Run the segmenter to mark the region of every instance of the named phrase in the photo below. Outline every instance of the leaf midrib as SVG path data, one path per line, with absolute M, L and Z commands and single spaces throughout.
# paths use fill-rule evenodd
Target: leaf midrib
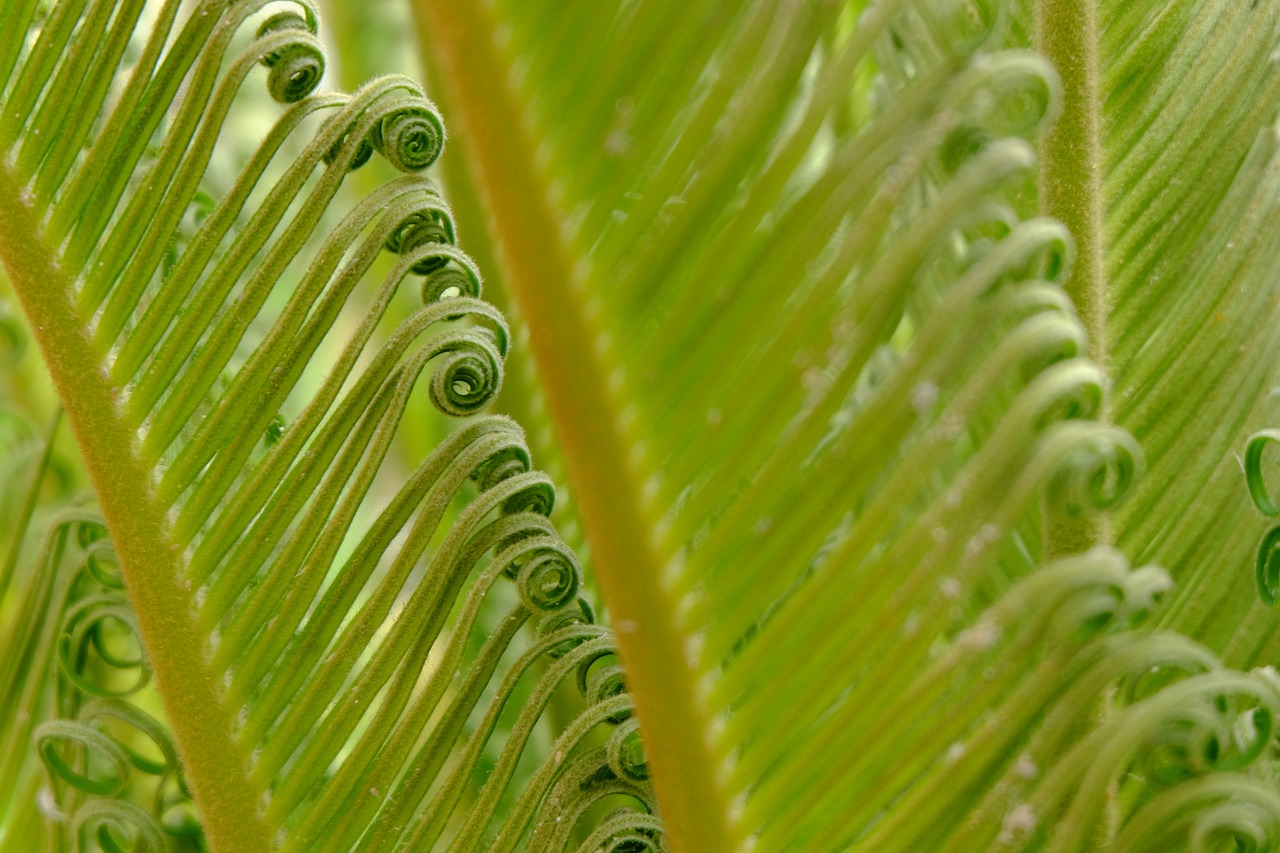
M 1037 0 L 1035 46 L 1056 68 L 1062 83 L 1062 112 L 1041 138 L 1039 179 L 1040 213 L 1058 220 L 1070 230 L 1075 242 L 1075 261 L 1064 288 L 1074 304 L 1089 341 L 1089 358 L 1105 369 L 1107 361 L 1106 345 L 1107 285 L 1105 267 L 1101 93 L 1096 0 Z M 1050 516 L 1046 523 L 1045 558 L 1083 552 L 1094 545 L 1108 543 L 1110 536 L 1105 517 L 1067 520 Z
M 530 332 L 530 343 L 592 550 L 592 559 L 617 629 L 617 643 L 645 741 L 650 773 L 671 848 L 686 853 L 718 853 L 738 848 L 722 759 L 713 748 L 713 723 L 677 619 L 678 602 L 662 580 L 670 551 L 661 540 L 656 513 L 643 488 L 646 466 L 619 405 L 624 393 L 602 337 L 602 329 L 578 277 L 585 275 L 548 202 L 547 187 L 531 159 L 535 150 L 508 82 L 510 64 L 494 50 L 492 23 L 478 4 L 424 0 L 415 4 L 422 42 L 440 68 L 439 93 L 487 202 L 488 217 L 500 244 L 506 284 Z
M 208 841 L 212 850 L 257 853 L 271 848 L 271 832 L 259 813 L 247 775 L 247 763 L 235 738 L 232 713 L 224 706 L 218 678 L 205 653 L 207 639 L 197 628 L 192 591 L 183 582 L 179 551 L 167 533 L 166 514 L 150 489 L 151 473 L 135 453 L 135 432 L 121 419 L 116 391 L 107 383 L 103 363 L 90 344 L 87 328 L 72 304 L 72 280 L 56 263 L 34 212 L 23 201 L 22 188 L 9 171 L 0 167 L 0 256 L 60 397 L 96 493 L 137 619 L 142 640 Z

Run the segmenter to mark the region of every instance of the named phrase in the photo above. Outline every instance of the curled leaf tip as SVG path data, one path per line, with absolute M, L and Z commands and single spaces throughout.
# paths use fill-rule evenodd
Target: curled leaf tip
M 1274 526 L 1265 534 L 1259 546 L 1255 563 L 1255 575 L 1259 596 L 1264 603 L 1270 606 L 1280 601 L 1280 526 Z
M 1064 442 L 1064 451 L 1059 458 L 1059 465 L 1049 483 L 1049 500 L 1057 511 L 1068 516 L 1113 509 L 1129 492 L 1134 482 L 1140 478 L 1144 467 L 1144 458 L 1141 448 L 1130 434 L 1122 430 L 1089 423 L 1060 424 L 1057 437 Z
M 1262 467 L 1264 452 L 1268 444 L 1280 441 L 1280 430 L 1262 430 L 1251 436 L 1246 446 L 1244 461 L 1244 467 L 1247 487 L 1254 504 L 1260 512 L 1269 517 L 1280 515 L 1280 509 L 1273 500 L 1267 488 Z
M 372 143 L 388 160 L 391 164 L 402 171 L 411 172 L 421 171 L 434 163 L 443 150 L 445 142 L 445 127 L 440 115 L 429 100 L 423 98 L 419 101 L 398 109 L 385 116 L 373 129 Z
M 283 45 L 269 49 L 262 57 L 261 63 L 269 68 L 268 89 L 273 99 L 281 103 L 295 103 L 313 92 L 320 83 L 325 71 L 325 56 L 315 38 L 315 20 L 309 20 L 294 12 L 288 11 L 271 16 L 259 27 L 257 35 L 260 40 L 280 41 L 283 35 L 286 40 Z

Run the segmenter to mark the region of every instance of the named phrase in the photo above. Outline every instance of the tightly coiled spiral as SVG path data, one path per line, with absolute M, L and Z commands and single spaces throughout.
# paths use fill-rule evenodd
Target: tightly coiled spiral
M 73 512 L 47 535 L 49 557 L 54 560 L 73 538 L 81 551 L 70 567 L 56 650 L 56 705 L 60 718 L 47 721 L 35 728 L 35 749 L 45 767 L 57 805 L 67 814 L 70 837 L 79 850 L 93 843 L 103 850 L 145 853 L 172 849 L 173 839 L 184 838 L 199 842 L 201 834 L 171 735 L 162 724 L 133 701 L 150 682 L 150 670 L 141 649 L 136 619 L 127 600 L 118 594 L 121 584 L 113 553 L 100 519 L 93 513 Z
M 1129 492 L 1133 484 L 1141 475 L 1144 458 L 1140 447 L 1128 432 L 1114 428 L 1088 423 L 1064 423 L 1054 428 L 1047 442 L 1045 453 L 1056 455 L 1058 462 L 1047 487 L 1048 498 L 1057 511 L 1070 515 L 1107 510 L 1115 507 Z
M 370 141 L 374 147 L 384 155 L 393 166 L 405 172 L 415 172 L 427 168 L 442 154 L 445 143 L 445 132 L 443 123 L 433 105 L 428 102 L 405 106 L 386 115 L 374 126 Z

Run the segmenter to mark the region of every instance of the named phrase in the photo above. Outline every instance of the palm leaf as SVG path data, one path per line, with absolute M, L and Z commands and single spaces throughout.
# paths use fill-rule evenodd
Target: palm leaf
M 501 416 L 472 417 L 499 388 L 509 333 L 499 312 L 480 299 L 480 272 L 456 244 L 451 214 L 435 183 L 419 174 L 436 159 L 445 138 L 440 116 L 415 82 L 400 76 L 377 79 L 352 94 L 311 94 L 324 70 L 315 10 L 304 1 L 267 15 L 264 2 L 100 3 L 7 3 L 0 29 L 0 254 L 60 394 L 111 535 L 91 555 L 117 563 L 129 603 L 98 595 L 48 617 L 74 638 L 88 638 L 83 608 L 101 604 L 135 630 L 158 686 L 177 752 L 136 770 L 181 775 L 194 794 L 208 844 L 218 850 L 476 847 L 559 849 L 580 835 L 657 837 L 632 724 L 602 739 L 595 729 L 628 718 L 631 700 L 620 690 L 609 632 L 590 623 L 576 560 L 548 520 L 554 490 L 531 466 L 519 427 Z M 74 788 L 68 839 L 134 837 L 144 848 L 162 838 L 156 813 L 111 795 L 129 766 L 127 747 L 113 745 L 103 719 L 125 719 L 158 744 L 168 740 L 151 717 L 78 699 L 35 733 L 55 789 Z M 225 190 L 211 195 L 228 126 L 262 79 L 283 110 Z M 592 700 L 515 793 L 505 793 L 543 710 L 562 684 L 577 677 Z M 419 384 L 443 415 L 468 419 L 404 474 L 386 460 Z M 352 204 L 339 193 L 345 179 L 375 152 L 404 173 Z M 558 819 L 618 794 L 641 806 L 592 827 Z M 52 527 L 42 576 L 53 585 L 68 526 Z M 102 778 L 86 751 L 109 759 Z M 72 678 L 77 667 L 62 653 L 60 673 Z M 487 780 L 472 783 L 482 760 L 491 762 Z M 537 818 L 548 800 L 559 812 Z
M 1275 612 L 1259 599 L 1249 569 L 1261 530 L 1243 491 L 1238 460 L 1249 432 L 1275 424 L 1276 290 L 1280 277 L 1275 258 L 1277 195 L 1280 185 L 1275 102 L 1280 82 L 1273 49 L 1280 34 L 1280 8 L 1264 5 L 1217 4 L 1194 15 L 1192 7 L 1150 10 L 1132 23 L 1142 36 L 1119 42 L 1106 30 L 1101 36 L 1108 60 L 1101 70 L 1111 90 L 1101 112 L 1115 142 L 1105 147 L 1105 240 L 1116 249 L 1105 269 L 1110 312 L 1106 333 L 1116 391 L 1114 417 L 1142 442 L 1153 462 L 1148 477 L 1116 520 L 1117 542 L 1137 559 L 1159 560 L 1180 582 L 1164 622 L 1206 642 L 1236 666 L 1275 662 L 1278 623 Z M 1249 97 L 1223 99 L 1225 91 L 1249 92 Z M 1168 72 L 1150 80 L 1152 63 Z M 1141 181 L 1135 169 L 1145 162 Z
M 794 850 L 1163 849 L 1231 836 L 1262 846 L 1279 827 L 1271 766 L 1275 676 L 1222 669 L 1273 660 L 1276 622 L 1248 581 L 1256 534 L 1233 452 L 1273 417 L 1275 270 L 1275 3 L 842 3 L 464 4 L 419 0 L 424 50 L 501 250 L 502 276 L 526 329 L 620 648 L 671 843 L 679 850 Z M 1140 624 L 1169 584 L 1156 568 L 1129 570 L 1110 542 L 1137 561 L 1159 560 L 1178 582 L 1158 631 Z
M 1212 849 L 1218 842 L 1266 847 L 1280 825 L 1273 768 L 1276 677 L 1224 668 L 1270 662 L 1277 641 L 1248 572 L 1258 528 L 1232 453 L 1243 454 L 1257 506 L 1267 512 L 1264 432 L 1273 417 L 1276 9 L 1272 3 L 420 4 L 426 54 L 484 201 L 608 604 L 632 695 L 616 697 L 620 673 L 602 628 L 559 628 L 578 619 L 575 560 L 545 518 L 549 481 L 528 472 L 515 426 L 499 417 L 469 421 L 398 479 L 386 462 L 421 369 L 438 357 L 432 395 L 451 414 L 469 414 L 494 392 L 506 326 L 483 302 L 474 263 L 453 247 L 455 218 L 430 182 L 401 177 L 349 206 L 339 191 L 369 139 L 388 152 L 383 117 L 407 110 L 432 119 L 419 89 L 383 79 L 355 94 L 304 97 L 288 110 L 240 177 L 206 199 L 217 137 L 242 107 L 241 77 L 266 58 L 278 93 L 315 73 L 314 19 L 305 5 L 252 38 L 237 23 L 254 5 L 164 6 L 149 42 L 132 44 L 141 3 L 6 6 L 0 60 L 6 77 L 0 246 L 69 413 L 100 496 L 181 754 L 215 847 L 542 849 L 572 843 L 573 825 L 595 799 L 625 792 L 650 809 L 632 720 L 588 744 L 597 723 L 619 720 L 635 699 L 664 824 L 678 850 Z M 502 794 L 542 706 L 575 669 L 598 702 L 567 728 L 519 792 Z M 657 818 L 607 816 L 577 836 L 585 850 L 663 844 Z M 101 704 L 39 729 L 54 770 L 65 742 L 100 743 Z M 133 823 L 150 831 L 145 811 L 81 796 L 75 825 Z M 386 274 L 368 315 L 348 321 L 343 307 L 361 277 Z M 426 276 L 426 309 L 402 308 L 394 291 L 415 267 Z M 527 652 L 504 652 L 529 614 L 553 609 Z M 485 785 L 470 780 L 491 739 L 504 740 Z M 1265 548 L 1257 570 L 1263 603 L 1276 597 Z M 520 604 L 498 576 L 522 566 Z

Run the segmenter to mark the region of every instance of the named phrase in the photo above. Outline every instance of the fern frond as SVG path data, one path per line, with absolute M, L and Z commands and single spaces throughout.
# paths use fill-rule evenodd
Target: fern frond
M 49 710 L 56 632 L 53 628 L 66 585 L 65 573 L 57 572 L 57 561 L 48 557 L 50 536 L 44 536 L 45 548 L 33 550 L 30 541 L 43 522 L 37 520 L 41 494 L 51 466 L 60 414 L 43 443 L 30 434 L 23 435 L 18 429 L 33 430 L 17 411 L 4 411 L 6 459 L 15 464 L 8 477 L 10 482 L 26 481 L 26 488 L 15 490 L 19 499 L 4 514 L 4 555 L 0 570 L 0 611 L 3 615 L 0 644 L 5 651 L 0 663 L 0 745 L 5 749 L 0 761 L 0 843 L 13 843 L 18 839 L 36 840 L 45 837 L 44 818 L 38 805 L 42 781 L 29 752 L 33 731 Z M 33 459 L 22 450 L 43 445 Z M 20 330 L 15 330 L 15 340 L 25 340 Z
M 1189 639 L 1129 622 L 1161 599 L 1168 577 L 1110 552 L 1100 514 L 1117 508 L 1116 540 L 1128 546 L 1130 517 L 1164 532 L 1159 503 L 1179 474 L 1176 460 L 1125 509 L 1152 453 L 1122 427 L 1139 428 L 1089 352 L 1107 353 L 1105 242 L 1087 233 L 1081 259 L 1067 227 L 1040 217 L 1036 185 L 1065 162 L 1037 164 L 1033 141 L 1080 102 L 1079 76 L 1029 52 L 1030 4 L 970 2 L 643 4 L 620 9 L 584 4 L 555 15 L 521 2 L 476 6 L 420 0 L 425 50 L 501 242 L 504 279 L 525 322 L 626 665 L 670 837 L 676 850 L 872 850 L 1097 849 L 1119 839 L 1141 846 L 1143 828 L 1179 802 L 1204 809 L 1180 824 L 1194 847 L 1208 832 L 1243 838 L 1275 817 L 1271 782 L 1228 775 L 1271 761 L 1275 687 L 1270 674 L 1232 672 Z M 1106 60 L 1157 25 L 1124 3 L 1099 18 Z M 1092 216 L 1100 217 L 1111 176 L 1076 148 L 1073 175 L 1093 175 Z M 1242 288 L 1239 323 L 1270 291 Z M 1223 804 L 1236 782 L 1249 789 L 1238 812 Z M 1220 12 L 1245 27 L 1246 4 L 1222 4 Z M 1240 46 L 1243 29 L 1213 42 L 1226 55 Z M 1123 85 L 1103 67 L 1104 99 Z M 1258 398 L 1258 387 L 1240 388 L 1239 405 Z M 1250 733 L 1224 754 L 1228 731 Z M 1198 433 L 1168 429 L 1191 448 Z M 1082 275 L 1093 300 L 1074 299 Z M 1186 105 L 1196 96 L 1160 83 Z M 1192 477 L 1175 492 L 1194 501 Z
M 431 848 L 440 843 L 513 850 L 535 831 L 539 807 L 551 798 L 580 813 L 606 789 L 629 796 L 640 816 L 614 818 L 606 833 L 638 833 L 660 849 L 642 762 L 620 760 L 636 751 L 634 727 L 620 726 L 604 753 L 591 751 L 595 728 L 626 719 L 631 704 L 611 666 L 612 640 L 579 598 L 580 568 L 551 525 L 552 485 L 531 467 L 520 429 L 501 416 L 467 420 L 402 479 L 386 462 L 419 385 L 444 416 L 471 417 L 500 387 L 509 334 L 500 313 L 479 298 L 481 275 L 456 242 L 451 213 L 434 182 L 419 175 L 443 149 L 444 123 L 418 85 L 403 77 L 381 77 L 351 94 L 311 94 L 324 72 L 315 9 L 304 0 L 264 17 L 265 2 L 164 3 L 134 43 L 144 4 L 99 2 L 58 4 L 40 21 L 34 4 L 7 6 L 0 68 L 13 68 L 0 105 L 0 251 L 59 390 L 95 486 L 120 572 L 209 843 L 215 850 Z M 224 194 L 206 191 L 226 127 L 262 78 L 283 112 Z M 498 811 L 542 712 L 561 684 L 578 679 L 590 703 L 506 814 Z M 112 793 L 58 757 L 68 741 L 99 744 L 95 718 L 46 725 L 40 748 L 57 775 L 96 795 Z M 347 174 L 376 153 L 405 174 L 350 206 L 338 194 Z M 86 819 L 150 827 L 134 806 L 91 798 Z M 366 278 L 378 283 L 357 321 L 346 320 Z M 472 802 L 472 780 L 488 750 L 499 757 Z M 572 844 L 573 822 L 541 844 Z M 517 636 L 527 624 L 537 636 L 522 652 Z
M 123 593 L 123 585 L 99 513 L 84 509 L 63 511 L 52 521 L 36 564 L 55 593 L 41 611 L 46 627 L 27 625 L 27 635 L 44 649 L 43 659 L 31 668 L 53 686 L 24 696 L 22 704 L 31 719 L 26 727 L 16 727 L 15 758 L 22 759 L 33 747 L 49 777 L 40 792 L 41 808 L 58 845 L 74 849 L 117 848 L 200 850 L 203 840 L 170 733 L 153 713 L 159 706 L 139 639 L 136 616 Z
M 1112 248 L 1107 271 L 1111 308 L 1108 325 L 1115 389 L 1114 418 L 1138 438 L 1156 463 L 1132 500 L 1116 517 L 1116 542 L 1136 559 L 1159 560 L 1180 581 L 1165 623 L 1204 641 L 1238 667 L 1273 662 L 1280 645 L 1277 616 L 1258 597 L 1248 572 L 1263 529 L 1252 515 L 1237 461 L 1251 432 L 1275 425 L 1280 416 L 1274 395 L 1280 269 L 1277 265 L 1275 224 L 1280 200 L 1280 125 L 1276 125 L 1280 75 L 1273 50 L 1280 39 L 1280 11 L 1275 4 L 1178 4 L 1144 11 L 1115 9 L 1116 22 L 1101 33 L 1108 94 L 1102 117 L 1112 129 L 1105 152 L 1106 238 Z

